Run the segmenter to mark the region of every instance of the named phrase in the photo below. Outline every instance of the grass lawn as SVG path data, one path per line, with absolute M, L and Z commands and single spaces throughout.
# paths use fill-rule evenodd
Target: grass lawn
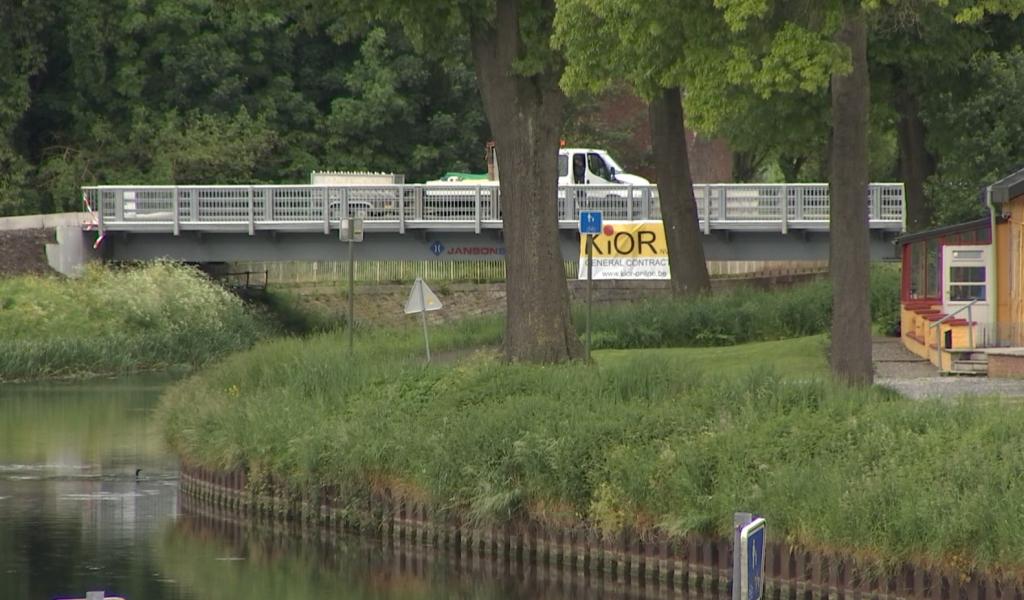
M 892 564 L 905 560 L 934 561 L 964 572 L 976 567 L 1024 570 L 1024 539 L 1003 524 L 1024 518 L 1024 407 L 1019 405 L 913 401 L 878 388 L 853 389 L 833 384 L 826 375 L 823 335 L 726 347 L 596 351 L 596 364 L 531 365 L 502 363 L 493 350 L 473 353 L 450 363 L 425 365 L 416 330 L 363 339 L 349 355 L 340 333 L 270 341 L 238 354 L 178 385 L 166 395 L 159 412 L 169 445 L 187 462 L 216 469 L 246 468 L 255 487 L 271 475 L 300 491 L 337 485 L 357 507 L 369 491 L 384 484 L 475 523 L 503 523 L 529 518 L 552 524 L 581 523 L 612 535 L 624 528 L 728 534 L 737 509 L 767 516 L 778 536 L 808 547 L 843 551 Z M 468 323 L 437 328 L 435 351 L 444 352 L 493 341 L 497 326 Z
M 676 348 L 633 350 L 607 350 L 595 351 L 593 355 L 596 362 L 602 366 L 631 357 L 652 357 L 670 364 L 695 369 L 713 377 L 742 375 L 757 367 L 765 367 L 784 377 L 803 378 L 826 377 L 829 371 L 825 355 L 825 336 L 819 335 L 778 341 L 760 342 L 721 347 L 699 348 Z

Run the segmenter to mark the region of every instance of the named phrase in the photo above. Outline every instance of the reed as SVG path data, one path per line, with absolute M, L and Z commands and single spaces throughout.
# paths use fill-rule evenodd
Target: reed
M 821 357 L 822 336 L 730 348 L 597 352 L 596 363 L 543 366 L 501 363 L 494 352 L 481 351 L 458 361 L 426 366 L 416 354 L 415 334 L 395 332 L 390 341 L 403 351 L 389 354 L 370 342 L 350 356 L 338 334 L 271 342 L 232 357 L 171 390 L 158 413 L 169 443 L 186 461 L 216 469 L 247 468 L 253 482 L 272 474 L 298 491 L 338 485 L 357 503 L 373 490 L 387 487 L 474 523 L 497 524 L 528 518 L 559 525 L 583 523 L 611 535 L 626 527 L 641 531 L 728 533 L 733 511 L 746 510 L 767 516 L 775 536 L 812 548 L 836 549 L 891 565 L 903 560 L 944 562 L 962 568 L 1021 568 L 1024 542 L 1009 525 L 1024 515 L 1024 409 L 1018 404 L 971 400 L 939 404 L 907 400 L 883 388 L 851 389 L 829 383 Z
M 273 331 L 268 322 L 244 306 L 242 302 L 191 267 L 161 262 L 133 268 L 90 267 L 81 279 L 28 276 L 0 279 L 0 381 L 122 373 L 181 365 L 195 367 L 230 352 L 243 349 Z

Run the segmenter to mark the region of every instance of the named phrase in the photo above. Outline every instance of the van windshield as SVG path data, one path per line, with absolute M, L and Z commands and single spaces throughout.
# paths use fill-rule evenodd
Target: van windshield
M 588 156 L 588 165 L 590 172 L 604 180 L 609 181 L 612 179 L 610 171 L 602 157 L 602 156 L 596 153 L 590 153 Z
M 610 156 L 606 154 L 602 153 L 600 155 L 604 160 L 608 167 L 614 169 L 617 174 L 623 173 L 627 172 Z

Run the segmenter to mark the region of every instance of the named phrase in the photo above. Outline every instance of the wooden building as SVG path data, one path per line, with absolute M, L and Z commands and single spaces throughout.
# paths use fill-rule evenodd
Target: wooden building
M 950 373 L 987 373 L 993 376 L 1024 376 L 1024 215 L 1024 169 L 992 184 L 986 190 L 985 199 L 990 215 L 983 219 L 906 235 L 899 238 L 903 267 L 901 298 L 901 332 L 903 344 L 912 352 L 929 360 L 941 370 Z

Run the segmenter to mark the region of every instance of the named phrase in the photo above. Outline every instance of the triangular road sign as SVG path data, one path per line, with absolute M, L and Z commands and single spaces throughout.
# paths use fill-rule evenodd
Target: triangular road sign
M 405 314 L 412 314 L 427 311 L 434 311 L 442 309 L 442 303 L 436 295 L 422 279 L 418 277 L 415 281 L 404 309 Z

